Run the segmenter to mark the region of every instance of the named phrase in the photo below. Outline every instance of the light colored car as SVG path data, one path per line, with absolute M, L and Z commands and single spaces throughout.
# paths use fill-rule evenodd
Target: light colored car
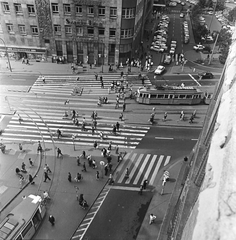
M 177 6 L 177 3 L 175 2 L 171 2 L 170 1 L 169 6 Z
M 164 52 L 164 49 L 159 47 L 160 46 L 154 45 L 156 46 L 151 46 L 150 49 L 151 50 L 158 52 Z
M 181 5 L 184 6 L 185 4 L 185 2 L 181 2 Z
M 171 45 L 172 43 L 177 45 L 177 41 L 173 40 L 171 41 Z
M 175 52 L 175 48 L 173 47 L 172 46 L 169 52 L 170 54 L 174 54 Z
M 171 45 L 170 43 L 170 48 L 176 48 L 177 45 L 173 43 Z
M 165 70 L 165 67 L 161 65 L 160 65 L 155 69 L 154 73 L 158 75 L 162 74 Z
M 184 14 L 182 13 L 180 13 L 180 18 L 183 18 L 184 16 Z
M 169 48 L 165 45 L 167 44 L 160 43 L 162 44 L 159 44 L 159 47 L 164 49 L 165 51 Z
M 215 12 L 211 11 L 206 12 L 210 15 L 214 15 L 212 14 Z
M 193 49 L 197 51 L 200 51 L 204 49 L 206 47 L 200 44 L 197 45 L 193 46 Z
M 164 64 L 170 64 L 172 60 L 172 57 L 171 56 L 167 54 L 165 57 L 164 62 Z

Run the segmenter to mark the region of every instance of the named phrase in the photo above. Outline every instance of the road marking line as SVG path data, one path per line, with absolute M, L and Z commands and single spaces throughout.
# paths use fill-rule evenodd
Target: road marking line
M 129 184 L 131 180 L 131 178 L 134 174 L 140 163 L 142 158 L 143 158 L 144 154 L 140 154 L 139 158 L 138 158 L 133 167 L 130 173 L 130 175 L 131 177 L 126 180 L 125 184 Z
M 153 185 L 155 179 L 158 171 L 159 171 L 159 169 L 164 158 L 164 155 L 160 155 L 158 162 L 155 169 L 149 182 L 151 186 L 152 185 Z
M 155 137 L 155 139 L 159 139 L 168 140 L 173 140 L 175 138 L 171 138 L 159 137 Z
M 26 79 L 20 79 L 14 78 L 11 80 L 19 80 L 26 81 Z
M 199 139 L 190 139 L 193 141 L 197 141 Z
M 148 177 L 152 168 L 153 168 L 153 166 L 157 157 L 157 155 L 154 155 L 152 158 L 152 159 L 149 165 L 147 170 L 146 171 L 145 175 L 141 181 L 141 185 L 142 184 L 144 180 L 148 179 Z
M 129 169 L 132 163 L 136 157 L 137 153 L 133 153 L 133 154 L 127 166 L 125 167 Z M 116 182 L 121 183 L 122 182 L 125 176 L 126 172 L 126 170 L 124 170 L 121 175 L 118 181 Z
M 143 171 L 151 155 L 152 154 L 148 154 L 145 159 L 142 165 L 139 169 L 139 171 L 133 183 L 133 184 L 137 184 L 138 181 L 140 177 L 143 173 Z
M 165 161 L 164 166 L 165 166 L 169 163 L 171 156 L 167 156 L 167 157 Z

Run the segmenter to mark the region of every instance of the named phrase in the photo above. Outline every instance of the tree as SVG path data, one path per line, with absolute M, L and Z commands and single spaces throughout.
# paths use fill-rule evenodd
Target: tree
M 219 59 L 221 63 L 225 63 L 226 60 L 228 55 L 229 49 L 230 44 L 231 46 L 232 38 L 232 34 L 226 29 L 221 29 L 221 31 L 220 31 L 218 39 L 217 44 L 219 47 L 221 51 L 221 56 L 220 54 Z
M 198 0 L 200 1 L 196 4 L 201 8 L 205 8 L 206 4 L 206 1 L 204 0 Z
M 235 22 L 236 20 L 236 7 L 234 8 L 229 11 L 228 18 L 228 20 L 231 22 Z
M 192 9 L 192 18 L 194 18 L 199 17 L 199 16 L 202 12 L 202 10 L 200 6 L 199 5 L 195 5 Z
M 217 2 L 216 9 L 214 10 L 219 11 L 223 11 L 225 8 L 225 0 L 217 0 Z

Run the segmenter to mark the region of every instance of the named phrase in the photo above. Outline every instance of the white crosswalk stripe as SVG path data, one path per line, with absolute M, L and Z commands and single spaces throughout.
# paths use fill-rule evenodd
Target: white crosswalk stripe
M 122 107 L 115 109 L 116 99 L 116 94 L 108 94 L 107 89 L 101 89 L 100 80 L 96 81 L 94 75 L 85 74 L 87 75 L 79 75 L 80 80 L 76 81 L 77 76 L 44 76 L 46 83 L 39 77 L 28 93 L 23 95 L 18 92 L 11 93 L 9 100 L 11 107 L 17 111 L 10 121 L 7 127 L 2 134 L 1 138 L 6 142 L 22 141 L 25 142 L 36 142 L 42 140 L 42 135 L 46 144 L 51 142 L 69 144 L 90 145 L 92 146 L 95 140 L 102 146 L 107 146 L 111 140 L 113 146 L 117 145 L 121 148 L 129 148 L 134 149 L 138 145 L 149 129 L 149 127 L 128 125 L 118 119 L 119 114 L 122 112 Z M 69 114 L 74 108 L 78 113 L 77 118 L 79 122 L 79 126 L 75 126 L 72 121 L 71 115 L 67 118 L 62 117 L 66 110 Z M 104 85 L 107 86 L 115 79 L 119 80 L 119 74 L 107 74 L 103 76 Z M 74 84 L 83 85 L 84 91 L 82 96 L 71 96 Z M 95 109 L 98 114 L 97 127 L 94 134 L 92 134 L 92 123 L 91 114 Z M 109 104 L 103 104 L 102 109 L 97 106 L 98 96 L 109 96 Z M 120 129 L 115 136 L 112 132 L 112 126 L 118 122 L 120 123 Z M 86 118 L 86 131 L 82 131 L 81 126 L 83 118 Z M 59 128 L 62 133 L 62 137 L 58 139 L 56 134 Z M 133 86 L 141 86 L 140 81 L 134 80 Z M 101 141 L 99 133 L 103 132 L 105 137 Z M 23 120 L 20 124 L 17 114 L 20 115 Z M 149 80 L 145 80 L 145 84 L 151 84 Z M 75 134 L 76 136 L 75 140 L 71 137 Z M 127 80 L 132 83 L 132 78 Z M 121 106 L 124 100 L 120 100 Z M 129 78 L 138 76 L 131 75 Z M 68 99 L 69 104 L 65 104 Z
M 142 184 L 144 180 L 148 179 L 150 185 L 153 185 L 158 172 L 162 166 L 163 167 L 170 163 L 171 156 L 158 155 L 146 154 L 138 154 L 135 152 L 131 152 L 133 153 L 128 153 L 122 161 L 116 171 L 116 175 L 114 179 L 115 181 L 115 185 L 140 185 Z M 129 171 L 129 179 L 125 178 L 125 174 L 128 167 Z

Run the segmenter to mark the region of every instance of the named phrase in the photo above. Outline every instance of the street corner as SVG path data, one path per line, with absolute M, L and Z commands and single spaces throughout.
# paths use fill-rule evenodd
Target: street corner
M 200 52 L 196 52 L 195 50 L 189 50 L 185 52 L 184 55 L 185 59 L 187 59 L 189 61 L 193 62 L 201 58 L 201 56 Z

